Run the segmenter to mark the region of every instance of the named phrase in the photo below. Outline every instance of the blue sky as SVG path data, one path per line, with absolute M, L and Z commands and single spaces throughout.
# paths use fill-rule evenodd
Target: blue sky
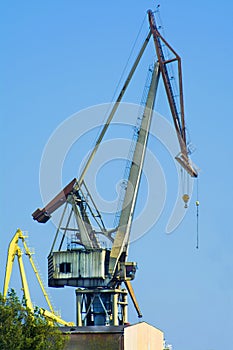
M 165 226 L 173 199 L 168 192 L 164 214 L 153 229 L 130 246 L 130 258 L 138 262 L 139 269 L 133 285 L 146 321 L 164 331 L 166 338 L 175 350 L 217 350 L 228 347 L 232 343 L 233 311 L 233 257 L 232 252 L 233 240 L 231 220 L 232 212 L 232 119 L 233 77 L 231 60 L 232 56 L 233 6 L 229 1 L 201 1 L 189 2 L 181 0 L 171 2 L 160 0 L 160 13 L 166 38 L 182 57 L 186 117 L 192 140 L 196 147 L 193 159 L 201 169 L 199 184 L 200 216 L 199 224 L 200 248 L 196 250 L 196 220 L 195 193 L 186 217 L 173 234 L 165 235 Z M 31 213 L 42 203 L 39 184 L 39 171 L 42 152 L 50 136 L 59 124 L 75 113 L 90 106 L 111 102 L 118 82 L 148 8 L 155 9 L 156 5 L 153 1 L 119 1 L 110 3 L 106 1 L 52 1 L 13 1 L 1 3 L 1 156 L 2 160 L 1 205 L 1 278 L 3 282 L 7 248 L 10 240 L 18 227 L 28 232 L 31 246 L 35 248 L 37 261 L 45 281 L 47 277 L 47 257 L 55 231 L 52 222 L 42 227 L 31 219 Z M 63 318 L 69 320 L 75 319 L 74 290 L 67 288 L 63 290 L 49 290 L 56 308 L 61 309 Z M 124 101 L 139 103 L 146 75 L 141 68 Z M 28 272 L 33 300 L 40 306 L 43 302 L 28 267 Z M 68 180 L 74 178 L 78 163 L 67 161 L 66 176 Z M 161 105 L 156 104 L 157 111 L 170 117 L 165 101 L 161 98 Z M 19 275 L 15 267 L 11 286 L 20 289 Z M 151 44 L 142 65 L 153 59 L 153 48 Z M 130 305 L 130 322 L 137 322 L 137 316 Z M 148 28 L 145 20 L 138 46 Z M 166 173 L 172 196 L 173 178 Z M 164 91 L 160 88 L 160 96 Z M 139 83 L 143 86 L 138 90 Z

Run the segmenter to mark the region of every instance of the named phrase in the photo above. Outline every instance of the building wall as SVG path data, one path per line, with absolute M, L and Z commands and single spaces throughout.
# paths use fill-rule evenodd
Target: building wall
M 144 322 L 143 322 L 125 328 L 124 331 L 124 350 L 163 350 L 163 346 L 164 338 L 163 332 L 156 328 Z
M 75 333 L 77 334 L 72 334 L 70 335 L 70 339 L 65 349 L 66 350 L 124 350 L 123 347 L 123 335 L 119 334 L 106 333 L 88 334 L 83 334 Z
M 69 332 L 68 327 L 61 329 L 64 334 L 69 334 L 70 339 L 66 346 L 65 350 L 163 350 L 163 343 L 164 339 L 163 332 L 156 328 L 144 322 L 123 327 L 119 327 L 111 326 L 107 327 L 103 326 L 97 327 L 93 326 L 89 327 L 76 327 L 73 331 Z

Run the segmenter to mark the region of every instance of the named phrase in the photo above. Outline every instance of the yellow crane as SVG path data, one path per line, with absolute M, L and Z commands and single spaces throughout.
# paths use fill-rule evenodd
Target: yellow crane
M 57 324 L 67 326 L 73 326 L 74 323 L 65 321 L 55 313 L 54 309 L 42 281 L 32 256 L 32 253 L 26 243 L 26 238 L 27 238 L 19 228 L 15 234 L 9 245 L 7 259 L 5 274 L 4 286 L 3 293 L 3 297 L 6 298 L 9 287 L 10 280 L 12 272 L 13 265 L 16 255 L 18 259 L 19 270 L 21 278 L 22 288 L 24 295 L 27 308 L 31 311 L 33 315 L 34 311 L 33 303 L 32 303 L 28 284 L 23 261 L 23 256 L 24 254 L 28 256 L 30 263 L 38 281 L 40 287 L 47 303 L 49 307 L 50 311 L 43 308 L 39 309 L 40 314 L 44 316 L 51 324 Z M 20 247 L 19 242 L 20 240 L 23 248 Z

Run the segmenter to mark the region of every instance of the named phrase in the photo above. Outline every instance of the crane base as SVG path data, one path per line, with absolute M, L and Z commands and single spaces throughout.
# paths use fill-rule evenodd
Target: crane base
M 85 350 L 89 349 L 102 350 L 149 350 L 147 349 L 163 350 L 164 339 L 164 335 L 162 331 L 152 326 L 145 322 L 124 326 L 105 326 L 75 327 L 74 328 L 64 327 L 59 328 L 63 334 L 69 334 L 70 339 L 65 348 L 65 350 Z
M 99 288 L 95 289 L 80 289 L 76 289 L 77 320 L 77 327 L 90 326 L 108 326 L 112 325 L 114 326 L 123 325 L 127 323 L 127 306 L 128 308 L 127 297 L 128 293 L 126 289 L 104 289 Z

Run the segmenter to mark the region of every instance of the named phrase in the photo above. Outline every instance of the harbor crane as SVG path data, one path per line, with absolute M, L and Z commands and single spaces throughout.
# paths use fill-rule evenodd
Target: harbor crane
M 186 136 L 182 82 L 181 59 L 176 52 L 160 33 L 156 24 L 154 13 L 148 10 L 149 32 L 140 50 L 115 103 L 112 108 L 79 178 L 75 178 L 66 186 L 42 209 L 38 209 L 32 214 L 33 219 L 41 223 L 46 223 L 57 208 L 64 207 L 51 249 L 48 258 L 48 283 L 50 287 L 58 287 L 71 286 L 76 288 L 77 326 L 121 325 L 128 323 L 127 310 L 128 302 L 126 296 L 130 295 L 139 317 L 142 315 L 133 290 L 131 283 L 135 276 L 137 266 L 136 262 L 131 262 L 127 260 L 131 230 L 146 151 L 155 99 L 160 76 L 163 82 L 180 148 L 180 153 L 175 158 L 191 177 L 198 177 L 197 172 L 190 159 Z M 157 58 L 150 70 L 150 75 L 146 101 L 140 124 L 137 131 L 137 137 L 132 158 L 130 162 L 130 169 L 118 223 L 115 228 L 107 229 L 100 212 L 85 182 L 85 176 L 115 114 L 151 37 L 153 38 Z M 178 100 L 171 82 L 171 77 L 168 69 L 170 64 L 176 64 L 178 77 Z M 100 236 L 109 242 L 110 247 L 106 248 L 101 242 Z M 94 229 L 94 224 L 98 226 L 98 231 Z
M 9 285 L 12 272 L 13 265 L 16 256 L 17 256 L 20 275 L 23 293 L 26 305 L 32 316 L 34 313 L 34 307 L 31 298 L 30 291 L 25 271 L 23 260 L 23 255 L 28 256 L 31 266 L 34 272 L 37 279 L 39 285 L 47 303 L 49 310 L 43 308 L 39 308 L 39 313 L 47 319 L 49 323 L 53 325 L 56 324 L 72 327 L 75 324 L 72 322 L 68 322 L 62 319 L 55 311 L 49 297 L 39 273 L 34 260 L 33 255 L 26 242 L 27 236 L 18 228 L 9 245 L 7 259 L 4 284 L 3 291 L 3 296 L 6 300 L 7 296 L 7 293 L 9 289 Z

